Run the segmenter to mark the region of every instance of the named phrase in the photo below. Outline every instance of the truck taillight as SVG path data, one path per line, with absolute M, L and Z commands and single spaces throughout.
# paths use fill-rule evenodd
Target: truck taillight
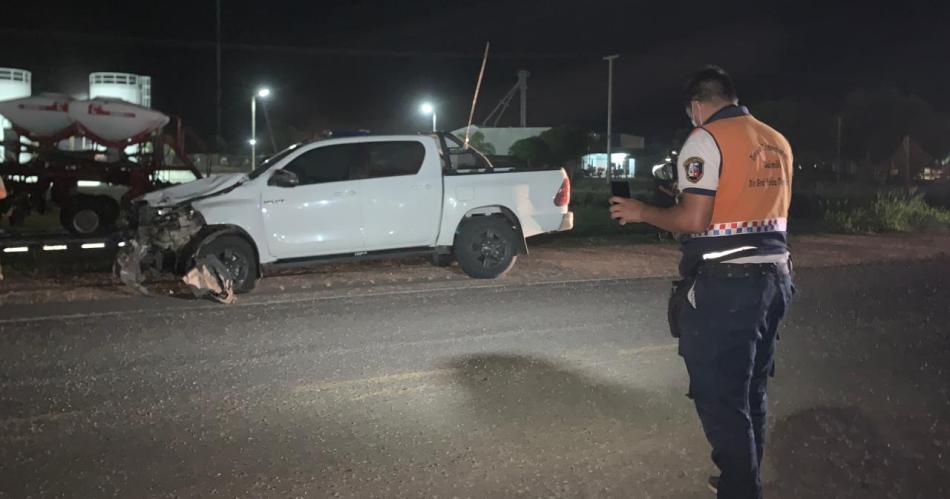
M 569 205 L 570 201 L 570 197 L 571 187 L 569 178 L 564 178 L 561 186 L 557 192 L 554 198 L 554 204 L 557 206 L 565 206 Z

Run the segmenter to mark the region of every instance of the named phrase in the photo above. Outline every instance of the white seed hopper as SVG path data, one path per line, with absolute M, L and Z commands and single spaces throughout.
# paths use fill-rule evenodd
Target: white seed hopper
M 74 130 L 74 120 L 68 115 L 68 107 L 72 99 L 67 95 L 51 93 L 45 93 L 36 96 L 0 101 L 0 114 L 12 123 L 15 129 L 20 133 L 35 139 L 55 139 L 71 135 Z
M 169 121 L 169 117 L 160 112 L 118 99 L 98 98 L 87 100 L 73 100 L 67 96 L 59 94 L 42 94 L 37 96 L 0 102 L 0 115 L 6 117 L 20 133 L 37 140 L 55 140 L 74 135 L 86 136 L 96 143 L 114 147 L 122 147 L 144 141 L 152 131 L 162 128 Z

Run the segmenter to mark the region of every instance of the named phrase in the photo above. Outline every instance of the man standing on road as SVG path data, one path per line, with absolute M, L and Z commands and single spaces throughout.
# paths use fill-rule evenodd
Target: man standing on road
M 689 375 L 689 390 L 721 475 L 708 481 L 720 498 L 762 498 L 759 471 L 762 459 L 766 425 L 768 377 L 774 373 L 773 354 L 777 328 L 790 303 L 792 288 L 786 236 L 786 219 L 791 196 L 793 165 L 791 148 L 784 137 L 740 107 L 731 77 L 719 67 L 707 67 L 697 72 L 687 84 L 685 98 L 686 112 L 695 127 L 679 153 L 678 170 L 681 201 L 673 207 L 661 208 L 628 198 L 611 197 L 610 216 L 622 223 L 645 222 L 682 236 L 681 280 L 675 284 L 669 312 L 671 330 L 679 339 L 679 353 L 684 359 Z

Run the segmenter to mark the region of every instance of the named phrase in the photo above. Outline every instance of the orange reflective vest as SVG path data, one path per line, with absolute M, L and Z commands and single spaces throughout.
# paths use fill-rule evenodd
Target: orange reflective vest
M 786 232 L 793 171 L 793 155 L 788 141 L 778 132 L 750 115 L 744 107 L 728 106 L 714 115 L 702 126 L 714 139 L 721 155 L 718 184 L 716 188 L 713 212 L 710 225 L 705 232 L 683 237 L 683 260 L 681 267 L 685 275 L 707 255 L 748 247 L 756 249 L 743 251 L 743 256 L 780 254 L 787 252 Z
M 751 232 L 761 228 L 785 231 L 791 196 L 791 186 L 793 171 L 793 159 L 790 144 L 780 133 L 748 114 L 715 120 L 702 127 L 712 135 L 720 149 L 721 156 L 720 175 L 711 223 L 706 235 L 730 235 Z

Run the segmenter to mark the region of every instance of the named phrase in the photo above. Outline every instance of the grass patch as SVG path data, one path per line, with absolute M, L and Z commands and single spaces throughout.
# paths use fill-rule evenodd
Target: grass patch
M 823 218 L 829 227 L 838 232 L 853 233 L 908 232 L 950 227 L 950 210 L 931 206 L 925 200 L 923 194 L 911 195 L 892 192 L 878 193 L 874 200 L 867 204 L 857 204 L 847 200 L 839 200 L 828 205 Z

